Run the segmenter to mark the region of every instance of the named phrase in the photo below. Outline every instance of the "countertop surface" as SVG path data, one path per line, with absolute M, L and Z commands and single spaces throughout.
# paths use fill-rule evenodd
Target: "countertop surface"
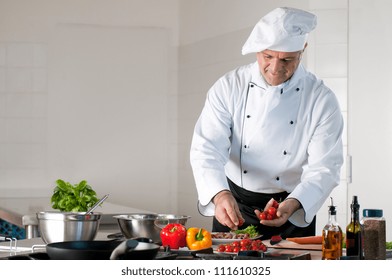
M 18 240 L 16 246 L 10 249 L 10 245 L 9 241 L 4 242 L 0 242 L 0 258 L 6 258 L 10 256 L 20 255 L 32 253 L 46 252 L 45 244 L 41 238 L 34 238 L 28 239 Z M 321 250 L 292 249 L 288 249 L 268 248 L 268 252 L 272 254 L 272 255 L 276 254 L 283 255 L 287 254 L 288 255 L 298 256 L 309 255 L 311 260 L 321 260 Z M 108 235 L 113 233 L 113 231 L 107 230 L 100 230 L 96 236 L 95 240 L 109 240 Z M 267 241 L 263 241 L 267 245 Z

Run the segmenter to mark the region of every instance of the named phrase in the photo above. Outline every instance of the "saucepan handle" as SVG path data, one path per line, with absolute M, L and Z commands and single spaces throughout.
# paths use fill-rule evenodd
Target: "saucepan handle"
M 110 257 L 110 260 L 115 260 L 119 259 L 119 256 L 123 255 L 137 247 L 137 246 L 139 243 L 140 242 L 134 239 L 127 239 L 118 245 L 113 251 Z

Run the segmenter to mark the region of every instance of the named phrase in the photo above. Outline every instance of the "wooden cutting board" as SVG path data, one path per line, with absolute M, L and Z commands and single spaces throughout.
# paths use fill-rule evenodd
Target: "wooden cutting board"
M 277 244 L 273 245 L 270 244 L 270 240 L 264 240 L 263 242 L 268 248 L 285 249 L 289 249 L 308 250 L 316 250 L 321 251 L 322 249 L 322 245 L 320 244 L 299 244 L 291 241 L 283 240 Z

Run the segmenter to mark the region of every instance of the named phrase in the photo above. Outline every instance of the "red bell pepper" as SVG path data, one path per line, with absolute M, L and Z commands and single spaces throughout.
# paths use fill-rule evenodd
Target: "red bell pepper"
M 186 247 L 186 239 L 187 231 L 184 225 L 176 223 L 170 223 L 164 227 L 160 232 L 160 237 L 162 242 L 162 246 L 168 246 L 172 249 L 178 249 L 181 247 Z

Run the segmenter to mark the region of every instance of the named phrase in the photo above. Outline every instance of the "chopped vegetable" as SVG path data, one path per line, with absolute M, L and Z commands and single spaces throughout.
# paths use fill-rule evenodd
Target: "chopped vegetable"
M 249 234 L 249 237 L 252 238 L 256 237 L 260 235 L 258 231 L 257 232 L 257 227 L 254 225 L 250 225 L 244 229 L 235 230 L 234 233 L 237 234 Z
M 386 249 L 392 249 L 392 241 L 388 242 L 386 242 Z
M 238 234 L 234 232 L 212 232 L 211 235 L 212 239 L 243 239 L 250 238 L 249 234 L 245 233 L 240 233 Z
M 54 192 L 51 198 L 52 209 L 57 209 L 63 212 L 85 212 L 97 202 L 98 200 L 96 193 L 91 186 L 89 186 L 85 180 L 82 181 L 78 184 L 73 185 L 60 179 L 56 181 L 57 186 L 55 187 Z
M 192 228 L 188 228 L 187 233 L 186 239 L 187 247 L 191 250 L 199 250 L 209 248 L 212 246 L 212 242 L 211 233 L 208 231 L 202 228 L 190 227 Z
M 162 240 L 162 246 L 169 246 L 171 250 L 172 249 L 178 249 L 181 247 L 186 247 L 186 237 L 187 231 L 184 225 L 176 223 L 170 223 L 164 227 L 160 232 L 161 242 Z
M 322 236 L 308 236 L 304 237 L 298 237 L 286 238 L 287 241 L 291 241 L 300 244 L 322 244 Z

